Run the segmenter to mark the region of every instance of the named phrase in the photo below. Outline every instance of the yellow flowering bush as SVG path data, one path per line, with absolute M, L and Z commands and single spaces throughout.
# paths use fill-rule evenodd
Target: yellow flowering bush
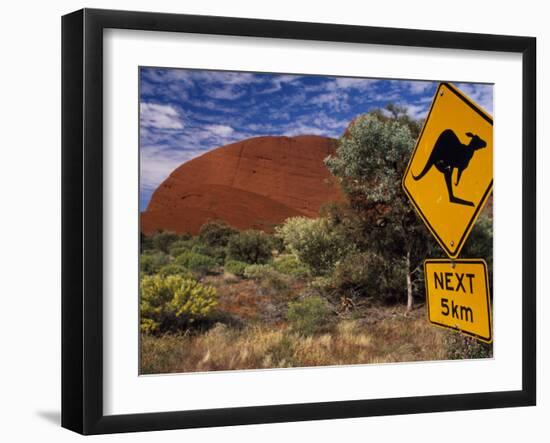
M 142 332 L 149 334 L 185 328 L 195 321 L 207 318 L 217 303 L 217 296 L 215 288 L 201 284 L 195 280 L 178 275 L 170 275 L 166 276 L 154 275 L 141 278 L 140 289 L 141 298 L 140 303 L 140 327 Z

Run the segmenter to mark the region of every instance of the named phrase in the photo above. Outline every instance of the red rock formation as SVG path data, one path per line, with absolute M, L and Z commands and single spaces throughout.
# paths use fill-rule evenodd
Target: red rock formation
M 210 220 L 220 219 L 239 229 L 253 228 L 268 231 L 289 217 L 302 215 L 314 218 L 323 204 L 330 201 L 343 201 L 344 197 L 335 179 L 326 168 L 323 159 L 334 152 L 333 140 L 325 137 L 315 136 L 284 137 L 280 136 L 265 136 L 245 140 L 218 148 L 181 165 L 156 189 L 146 210 L 141 216 L 141 229 L 143 233 L 150 234 L 161 229 L 181 233 L 186 232 L 196 234 L 204 223 Z

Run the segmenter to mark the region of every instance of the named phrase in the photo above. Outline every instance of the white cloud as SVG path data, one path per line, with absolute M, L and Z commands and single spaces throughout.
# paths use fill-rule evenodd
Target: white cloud
M 466 83 L 458 83 L 454 85 L 464 93 L 468 96 L 476 103 L 483 108 L 489 113 L 492 114 L 493 112 L 493 85 L 480 84 Z
M 279 130 L 279 126 L 275 125 L 267 124 L 259 124 L 253 123 L 246 125 L 246 127 L 249 131 L 257 132 L 261 132 L 267 134 L 271 134 L 276 132 Z
M 210 125 L 205 128 L 210 132 L 217 136 L 222 137 L 226 137 L 230 135 L 235 131 L 232 127 L 225 125 Z
M 145 192 L 152 192 L 180 165 L 212 149 L 223 145 L 250 137 L 251 134 L 235 131 L 232 127 L 225 125 L 208 125 L 202 128 L 192 129 L 188 132 L 173 132 L 164 139 L 162 144 L 150 136 L 152 143 L 142 143 L 140 150 L 140 165 L 141 189 Z
M 309 100 L 310 104 L 321 106 L 326 105 L 333 109 L 337 111 L 346 111 L 350 109 L 348 102 L 349 96 L 345 93 L 338 91 L 333 92 L 329 92 L 320 94 L 316 96 Z
M 169 175 L 174 170 L 183 163 L 202 154 L 206 150 L 173 150 L 165 149 L 153 146 L 142 146 L 140 150 L 140 186 L 143 190 L 152 191 L 158 187 Z
M 408 87 L 409 91 L 413 94 L 422 94 L 429 90 L 430 88 L 434 87 L 434 82 L 422 81 L 407 81 L 409 82 L 404 82 L 404 84 L 403 85 Z
M 412 118 L 416 120 L 424 119 L 426 117 L 428 110 L 428 106 L 425 104 L 410 104 L 406 103 L 401 105 L 402 106 L 406 109 L 407 114 Z
M 396 91 L 386 91 L 386 92 L 374 94 L 371 98 L 373 102 L 396 101 L 400 99 L 402 95 L 400 92 Z
M 193 71 L 193 79 L 208 83 L 217 83 L 233 85 L 246 85 L 260 81 L 254 74 L 250 73 L 231 72 L 219 71 Z
M 334 89 L 357 89 L 361 91 L 365 91 L 366 90 L 379 81 L 375 79 L 344 78 L 335 78 L 333 85 Z
M 346 128 L 350 121 L 350 119 L 348 118 L 339 119 L 331 117 L 324 113 L 319 113 L 318 115 L 314 116 L 313 121 L 316 126 L 323 128 L 343 130 L 345 128 Z
M 417 102 L 421 104 L 431 104 L 433 100 L 434 97 L 432 95 L 428 95 L 418 99 Z
M 322 112 L 312 115 L 305 115 L 299 118 L 289 125 L 282 131 L 282 135 L 290 136 L 301 135 L 317 135 L 335 138 L 338 138 L 343 132 L 349 123 L 348 118 L 340 119 L 334 118 Z
M 284 130 L 284 135 L 288 136 L 305 135 L 315 135 L 326 136 L 328 135 L 327 130 L 318 127 L 305 124 L 301 123 L 296 123 L 298 124 L 293 125 L 285 131 Z
M 234 113 L 235 110 L 234 107 L 228 106 L 224 106 L 215 100 L 199 99 L 189 99 L 187 102 L 200 109 L 205 109 L 218 112 L 229 113 Z
M 368 98 L 375 93 L 376 84 L 381 81 L 377 79 L 348 78 L 340 77 L 318 85 L 304 87 L 308 93 L 318 93 L 309 100 L 310 104 L 321 106 L 326 105 L 332 110 L 338 112 L 345 112 L 350 110 L 350 96 L 354 96 L 356 101 L 364 102 Z
M 398 102 L 397 105 L 405 110 L 406 114 L 411 118 L 415 120 L 422 120 L 426 118 L 429 107 L 426 103 L 420 101 L 416 103 Z M 392 113 L 386 108 L 382 108 L 381 111 L 385 116 L 391 117 Z
M 290 75 L 278 75 L 271 78 L 267 84 L 266 88 L 257 92 L 260 94 L 268 94 L 280 91 L 285 84 L 290 85 L 299 82 L 302 76 Z
M 146 103 L 142 102 L 140 105 L 140 122 L 142 127 L 161 129 L 183 129 L 184 126 L 180 120 L 178 111 L 173 107 L 169 105 L 162 105 L 151 103 Z
M 372 90 L 375 85 L 381 81 L 377 79 L 349 78 L 343 77 L 339 77 L 329 81 L 314 85 L 308 85 L 303 88 L 306 92 L 338 92 L 343 93 L 352 90 L 357 90 L 361 92 L 365 92 L 368 90 Z
M 239 88 L 232 85 L 227 85 L 225 86 L 217 86 L 209 87 L 205 91 L 206 95 L 210 97 L 215 99 L 234 100 L 243 96 L 247 92 L 244 90 Z

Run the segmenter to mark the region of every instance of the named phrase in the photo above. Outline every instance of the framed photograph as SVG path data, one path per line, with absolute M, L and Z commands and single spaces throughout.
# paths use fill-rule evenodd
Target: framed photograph
M 234 18 L 84 9 L 64 16 L 62 22 L 62 426 L 83 434 L 94 434 L 524 406 L 536 404 L 536 177 L 536 39 L 523 37 Z

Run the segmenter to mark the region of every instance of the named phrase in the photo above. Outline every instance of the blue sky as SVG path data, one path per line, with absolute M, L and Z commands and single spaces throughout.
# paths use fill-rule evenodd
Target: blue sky
M 410 116 L 416 119 L 424 119 L 438 82 L 375 79 L 321 76 L 230 72 L 165 68 L 140 68 L 140 211 L 145 209 L 154 190 L 179 165 L 208 151 L 229 143 L 260 135 L 288 135 L 314 134 L 338 138 L 354 116 L 393 102 L 405 107 Z M 493 89 L 489 84 L 455 84 L 491 114 L 493 110 Z

